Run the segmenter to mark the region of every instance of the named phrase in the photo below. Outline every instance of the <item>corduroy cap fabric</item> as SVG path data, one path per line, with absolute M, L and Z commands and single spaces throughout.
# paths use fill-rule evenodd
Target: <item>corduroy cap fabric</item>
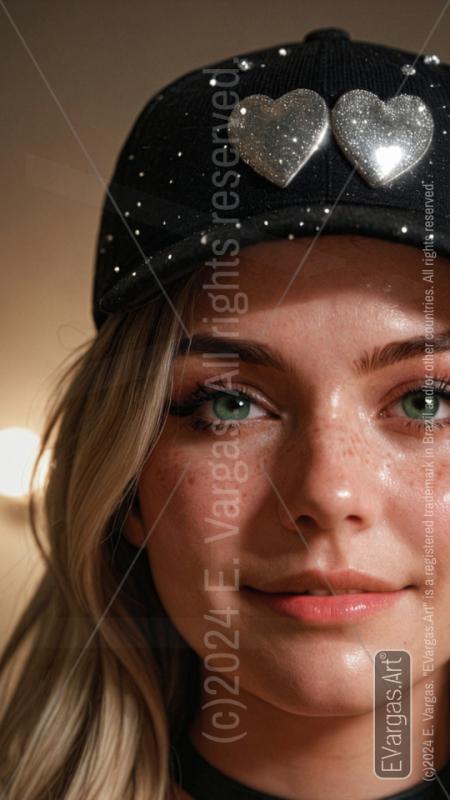
M 119 154 L 103 205 L 98 237 L 93 292 L 93 317 L 98 330 L 110 314 L 139 307 L 206 260 L 236 256 L 236 249 L 267 239 L 346 233 L 365 235 L 425 247 L 425 187 L 432 187 L 433 246 L 437 254 L 450 258 L 450 67 L 432 55 L 424 56 L 377 44 L 351 40 L 348 33 L 335 27 L 310 32 L 303 40 L 240 54 L 189 72 L 166 86 L 143 107 Z M 333 135 L 328 136 L 285 187 L 274 184 L 242 159 L 229 139 L 228 120 L 235 104 L 253 95 L 264 95 L 275 100 L 296 89 L 314 90 L 326 102 L 330 113 L 341 96 L 356 89 L 370 91 L 383 102 L 405 93 L 422 99 L 434 121 L 433 139 L 426 153 L 415 165 L 391 182 L 373 187 L 357 171 Z

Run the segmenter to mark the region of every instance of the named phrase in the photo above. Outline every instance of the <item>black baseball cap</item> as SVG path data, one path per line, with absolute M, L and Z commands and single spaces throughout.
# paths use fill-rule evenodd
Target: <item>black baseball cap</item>
M 310 31 L 301 42 L 285 43 L 233 56 L 189 72 L 169 84 L 145 104 L 120 151 L 103 205 L 97 243 L 93 296 L 93 317 L 98 330 L 110 314 L 140 307 L 207 260 L 231 257 L 238 249 L 261 240 L 344 233 L 363 235 L 411 244 L 450 258 L 450 69 L 435 53 L 417 54 L 378 44 L 351 40 L 347 32 L 336 27 Z

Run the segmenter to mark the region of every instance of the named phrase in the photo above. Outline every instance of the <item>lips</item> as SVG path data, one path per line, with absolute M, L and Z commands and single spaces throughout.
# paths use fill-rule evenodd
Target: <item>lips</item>
M 314 596 L 329 596 L 333 594 L 339 595 L 340 594 L 357 594 L 367 592 L 369 591 L 361 588 L 355 589 L 346 588 L 341 590 L 335 590 L 334 592 L 324 589 L 315 589 L 296 593 L 303 596 L 307 595 Z
M 252 584 L 249 588 L 262 592 L 304 595 L 325 595 L 352 594 L 370 592 L 386 593 L 400 590 L 409 584 L 407 580 L 395 580 L 390 581 L 380 577 L 352 569 L 336 571 L 327 571 L 311 569 L 299 573 L 277 578 L 268 582 Z
M 268 607 L 278 614 L 294 618 L 302 624 L 316 626 L 344 625 L 354 621 L 386 611 L 398 603 L 406 602 L 410 594 L 408 589 L 388 592 L 361 592 L 353 594 L 318 596 L 296 593 L 266 592 L 250 589 L 244 589 L 248 601 L 256 608 Z

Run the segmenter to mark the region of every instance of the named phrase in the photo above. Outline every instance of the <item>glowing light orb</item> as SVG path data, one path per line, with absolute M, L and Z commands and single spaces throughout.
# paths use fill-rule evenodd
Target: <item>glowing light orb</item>
M 15 498 L 25 498 L 29 496 L 32 469 L 40 446 L 40 437 L 34 432 L 26 428 L 13 427 L 0 430 L 0 495 Z M 43 485 L 50 461 L 50 451 L 46 451 L 36 477 L 35 487 L 39 489 Z

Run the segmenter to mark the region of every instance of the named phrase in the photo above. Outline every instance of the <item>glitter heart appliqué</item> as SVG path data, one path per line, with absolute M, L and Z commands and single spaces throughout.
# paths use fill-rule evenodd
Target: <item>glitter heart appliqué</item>
M 370 186 L 377 187 L 389 183 L 415 166 L 423 157 L 429 148 L 433 135 L 434 124 L 431 112 L 420 97 L 404 94 L 393 98 L 385 102 L 369 91 L 357 89 L 345 93 L 337 102 L 332 113 L 332 125 L 335 138 L 346 156 Z
M 274 100 L 265 95 L 252 95 L 237 103 L 230 115 L 228 125 L 228 137 L 242 160 L 258 173 L 270 181 L 283 188 L 289 184 L 322 143 L 329 128 L 329 112 L 326 103 L 318 93 L 308 89 L 296 89 Z

